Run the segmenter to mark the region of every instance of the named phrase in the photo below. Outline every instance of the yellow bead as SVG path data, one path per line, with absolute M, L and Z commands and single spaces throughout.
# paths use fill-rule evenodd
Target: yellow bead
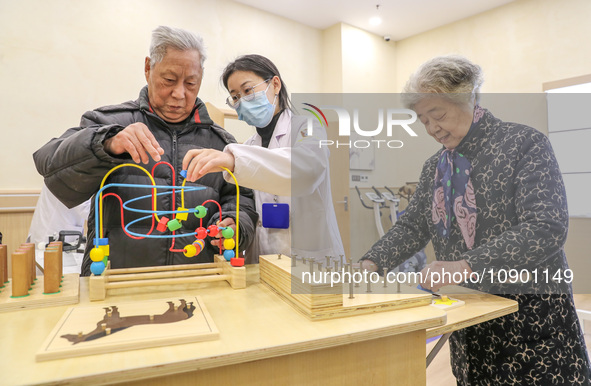
M 184 251 L 184 255 L 189 258 L 193 257 L 195 256 L 197 252 L 197 248 L 193 245 L 191 244 L 189 244 L 185 246 Z
M 97 247 L 94 247 L 90 252 L 90 257 L 92 261 L 97 262 L 102 261 L 104 257 L 104 253 L 103 250 Z
M 110 254 L 110 249 L 109 245 L 100 245 L 99 247 L 103 252 L 103 256 L 109 256 Z
M 186 208 L 181 207 L 177 207 L 177 212 L 182 212 L 187 211 L 184 213 L 176 213 L 176 219 L 180 221 L 186 221 L 188 218 L 188 214 L 189 214 Z
M 233 249 L 235 246 L 235 241 L 232 239 L 226 239 L 223 241 L 223 245 L 224 249 L 229 250 Z

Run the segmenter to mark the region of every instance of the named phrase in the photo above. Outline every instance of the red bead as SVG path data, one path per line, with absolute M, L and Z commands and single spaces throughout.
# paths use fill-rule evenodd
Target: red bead
M 216 237 L 219 232 L 219 229 L 217 225 L 210 225 L 208 228 L 209 236 L 214 237 Z
M 157 231 L 161 232 L 165 232 L 167 229 L 167 225 L 169 221 L 170 220 L 166 217 L 161 217 L 160 221 L 158 223 L 157 227 Z
M 196 238 L 201 239 L 205 239 L 207 236 L 207 231 L 204 227 L 200 227 L 196 229 Z

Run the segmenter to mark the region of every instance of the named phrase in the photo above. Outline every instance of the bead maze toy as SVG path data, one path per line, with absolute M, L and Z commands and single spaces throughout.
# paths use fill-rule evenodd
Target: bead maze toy
M 24 243 L 11 254 L 12 278 L 7 279 L 7 245 L 0 245 L 0 279 L 3 285 L 0 289 L 0 312 L 4 312 L 62 305 L 75 304 L 79 302 L 79 274 L 68 274 L 64 275 L 62 270 L 63 248 L 62 242 L 51 242 L 44 252 L 44 275 L 37 277 L 36 273 L 35 252 L 35 243 Z
M 236 232 L 230 227 L 223 227 L 216 225 L 204 226 L 203 220 L 208 210 L 205 204 L 212 203 L 218 206 L 219 214 L 219 221 L 222 221 L 222 209 L 219 203 L 214 200 L 208 200 L 191 209 L 185 207 L 184 192 L 206 189 L 199 186 L 186 186 L 186 170 L 180 173 L 184 179 L 181 186 L 170 186 L 156 185 L 154 179 L 154 169 L 160 165 L 167 165 L 172 171 L 175 182 L 174 168 L 168 162 L 157 162 L 150 173 L 138 164 L 123 164 L 115 167 L 106 174 L 95 197 L 95 227 L 97 236 L 94 240 L 94 247 L 90 252 L 92 274 L 89 281 L 90 293 L 90 300 L 103 300 L 108 289 L 161 285 L 188 284 L 218 281 L 228 281 L 233 288 L 244 288 L 246 282 L 244 264 L 244 258 L 239 256 L 238 244 L 233 239 L 239 240 L 239 187 L 235 178 L 229 170 L 225 169 L 234 179 L 236 186 Z M 180 265 L 120 269 L 111 269 L 109 259 L 111 252 L 108 239 L 104 237 L 103 220 L 103 199 L 110 196 L 116 197 L 120 202 L 122 228 L 128 237 L 136 239 L 151 238 L 172 238 L 171 252 L 182 253 L 189 259 L 197 255 L 205 248 L 206 238 L 220 236 L 219 252 L 213 263 L 186 264 Z M 147 174 L 151 181 L 151 185 L 111 183 L 104 185 L 110 174 L 121 167 L 135 167 Z M 102 193 L 112 187 L 137 188 L 151 189 L 152 193 L 123 202 L 116 193 Z M 181 205 L 174 210 L 162 210 L 157 208 L 157 195 L 172 193 L 172 204 L 174 209 L 175 190 L 181 191 Z M 196 216 L 201 224 L 191 233 L 177 234 L 190 214 Z M 147 234 L 138 234 L 129 228 L 140 221 L 152 219 L 152 227 Z M 152 209 L 148 210 L 133 208 L 131 204 L 139 200 L 152 198 Z M 148 214 L 124 225 L 124 209 L 132 212 Z M 181 237 L 195 237 L 192 241 L 181 248 L 175 248 L 175 240 Z M 163 193 L 157 193 L 158 189 L 168 191 Z

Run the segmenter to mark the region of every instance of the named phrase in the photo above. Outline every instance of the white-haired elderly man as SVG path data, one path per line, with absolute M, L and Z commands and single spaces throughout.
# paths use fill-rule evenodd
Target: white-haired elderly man
M 184 179 L 180 174 L 183 158 L 189 150 L 197 148 L 210 148 L 221 150 L 235 139 L 210 119 L 204 103 L 198 98 L 206 55 L 202 38 L 182 29 L 160 26 L 153 31 L 149 57 L 145 58 L 145 74 L 147 85 L 141 90 L 138 100 L 98 108 L 83 115 L 79 127 L 69 129 L 61 137 L 52 139 L 34 154 L 35 163 L 47 186 L 66 206 L 73 207 L 87 200 L 98 192 L 105 176 L 116 166 L 126 163 L 141 165 L 152 175 L 156 185 L 181 187 Z M 188 260 L 183 252 L 185 245 L 195 241 L 195 236 L 177 237 L 183 234 L 194 234 L 197 227 L 207 227 L 220 221 L 217 203 L 210 202 L 205 205 L 208 209 L 205 217 L 199 218 L 191 214 L 183 221 L 181 229 L 174 229 L 174 239 L 156 231 L 157 225 L 147 212 L 177 209 L 183 203 L 189 209 L 212 199 L 221 205 L 223 220 L 217 225 L 235 227 L 236 211 L 236 186 L 226 182 L 220 173 L 206 175 L 193 183 L 185 182 L 186 187 L 201 186 L 205 189 L 181 192 L 177 187 L 174 194 L 169 190 L 159 191 L 154 203 L 151 197 L 152 189 L 126 187 L 118 185 L 105 192 L 117 194 L 123 203 L 141 196 L 149 196 L 128 205 L 145 212 L 122 210 L 119 200 L 109 196 L 103 198 L 103 225 L 96 230 L 94 200 L 88 221 L 88 243 L 82 266 L 82 275 L 89 275 L 92 261 L 89 256 L 95 237 L 108 239 L 111 267 L 116 268 L 195 263 L 211 261 L 217 250 L 217 240 L 212 239 L 197 256 Z M 239 248 L 243 251 L 252 240 L 258 215 L 255 210 L 252 190 L 240 189 Z M 138 167 L 119 167 L 108 176 L 108 183 L 147 185 L 152 183 L 150 176 Z M 133 234 L 124 228 L 133 221 Z M 159 219 L 175 215 L 161 215 Z M 170 233 L 173 227 L 163 232 Z

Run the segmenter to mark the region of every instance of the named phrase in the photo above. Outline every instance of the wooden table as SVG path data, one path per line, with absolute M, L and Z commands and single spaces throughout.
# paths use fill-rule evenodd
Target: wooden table
M 257 266 L 250 267 L 247 289 L 234 290 L 225 282 L 205 284 L 192 290 L 169 289 L 165 292 L 141 292 L 111 295 L 103 302 L 92 303 L 108 305 L 110 300 L 127 301 L 190 295 L 201 296 L 220 332 L 219 340 L 56 360 L 36 363 L 34 358 L 37 350 L 66 310 L 65 306 L 0 314 L 0 335 L 2 384 L 100 384 L 126 382 L 148 385 L 172 384 L 243 385 L 343 385 L 376 384 L 416 385 L 425 384 L 426 338 L 513 312 L 518 308 L 515 302 L 489 295 L 461 295 L 467 305 L 447 312 L 428 306 L 331 320 L 311 322 L 258 281 Z M 88 304 L 88 278 L 81 278 L 81 304 Z

